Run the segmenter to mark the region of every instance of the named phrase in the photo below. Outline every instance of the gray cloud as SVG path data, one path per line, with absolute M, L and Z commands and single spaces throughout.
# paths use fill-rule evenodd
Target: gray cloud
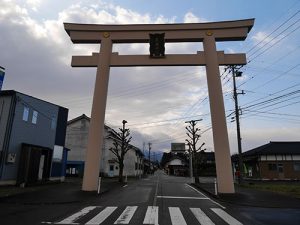
M 76 3 L 59 12 L 55 18 L 42 20 L 36 20 L 29 13 L 31 9 L 16 1 L 4 1 L 1 5 L 0 16 L 1 36 L 0 49 L 1 47 L 0 64 L 6 68 L 5 89 L 13 89 L 70 108 L 69 119 L 84 114 L 90 115 L 96 68 L 70 68 L 71 55 L 89 55 L 100 50 L 98 45 L 73 45 L 63 27 L 63 22 L 116 24 L 135 23 L 174 23 L 177 17 L 167 18 L 160 16 L 153 17 L 149 14 L 143 14 L 101 1 L 100 3 L 88 6 Z M 210 116 L 198 116 L 209 113 L 209 105 L 207 99 L 207 88 L 204 68 L 194 67 L 154 67 L 152 68 L 112 68 L 110 78 L 107 106 L 106 122 L 113 127 L 119 127 L 122 120 L 126 119 L 134 137 L 134 144 L 141 147 L 143 142 L 152 141 L 154 150 L 169 150 L 171 141 L 184 142 L 185 138 L 185 120 L 200 117 L 204 119 L 198 126 L 204 130 L 210 127 Z M 272 139 L 297 139 L 296 131 L 284 130 L 275 133 L 267 129 L 262 135 L 250 130 L 242 132 L 245 149 L 267 142 Z M 166 44 L 166 53 L 195 53 L 203 48 L 201 43 Z M 148 54 L 148 45 L 118 45 L 113 48 L 121 54 Z M 232 148 L 232 152 L 236 152 L 235 126 L 229 124 L 230 143 Z M 211 129 L 202 136 L 209 150 L 213 150 Z M 187 12 L 183 19 L 187 22 L 197 22 L 206 20 Z M 232 102 L 229 96 L 226 102 L 226 110 L 232 109 Z M 231 84 L 226 84 L 224 91 L 231 90 Z M 31 3 L 43 3 L 38 1 L 32 1 Z M 39 4 L 31 5 L 38 8 Z

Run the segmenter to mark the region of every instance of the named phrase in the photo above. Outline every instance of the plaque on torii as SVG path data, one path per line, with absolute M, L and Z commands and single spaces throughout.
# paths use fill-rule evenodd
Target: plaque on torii
M 150 24 L 116 25 L 82 24 L 65 23 L 64 26 L 73 43 L 97 43 L 101 44 L 100 52 L 87 56 L 73 56 L 71 65 L 74 67 L 97 67 L 96 79 L 94 93 L 88 142 L 83 181 L 82 190 L 89 191 L 97 191 L 101 152 L 103 140 L 103 132 L 109 76 L 110 67 L 149 66 L 206 66 L 208 90 L 209 96 L 216 165 L 218 193 L 234 193 L 233 178 L 228 137 L 221 80 L 220 79 L 219 66 L 234 65 L 246 65 L 246 55 L 242 53 L 226 54 L 222 51 L 217 51 L 216 46 L 216 42 L 230 41 L 240 41 L 245 40 L 254 23 L 254 19 L 246 19 L 248 20 L 226 21 L 221 22 L 201 23 L 169 24 Z M 165 54 L 165 50 L 164 43 L 171 43 L 174 42 L 203 42 L 204 51 L 198 51 L 193 54 Z M 150 47 L 150 51 L 149 55 L 120 55 L 116 52 L 112 52 L 112 47 L 114 43 L 149 43 Z

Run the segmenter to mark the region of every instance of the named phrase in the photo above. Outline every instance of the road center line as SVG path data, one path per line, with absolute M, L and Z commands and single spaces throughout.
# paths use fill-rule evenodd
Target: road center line
M 179 196 L 157 196 L 157 198 L 173 199 L 187 199 L 202 200 L 206 200 L 210 198 L 204 197 L 191 197 L 185 196 L 187 197 Z
M 195 188 L 188 184 L 186 184 L 186 185 L 198 193 L 206 197 L 207 198 L 209 198 L 207 199 L 214 203 L 221 207 L 221 208 L 225 209 L 227 208 L 223 206 L 219 203 L 215 201 L 208 197 L 204 194 Z
M 159 176 L 158 175 L 157 181 L 155 193 L 153 202 L 153 206 L 156 206 L 157 195 L 158 191 L 159 180 Z

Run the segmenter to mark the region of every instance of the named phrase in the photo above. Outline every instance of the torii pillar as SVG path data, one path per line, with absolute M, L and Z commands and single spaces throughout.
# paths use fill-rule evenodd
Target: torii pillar
M 245 40 L 254 23 L 254 19 L 230 21 L 208 23 L 176 24 L 110 25 L 82 24 L 77 24 L 65 23 L 64 26 L 73 43 L 101 43 L 100 53 L 93 53 L 92 56 L 73 56 L 72 61 L 72 67 L 97 67 L 97 72 L 94 93 L 90 126 L 84 173 L 82 190 L 87 191 L 97 191 L 101 153 L 103 141 L 103 134 L 106 104 L 110 67 L 135 66 L 206 66 L 207 80 L 209 96 L 216 164 L 218 193 L 235 193 L 234 187 L 230 153 L 222 87 L 219 69 L 219 65 L 242 65 L 246 64 L 246 58 L 245 54 L 226 54 L 222 51 L 217 51 L 216 46 L 216 41 L 236 41 Z M 203 42 L 204 49 L 203 53 L 199 51 L 195 54 L 168 54 L 161 58 L 152 58 L 147 55 L 120 55 L 117 53 L 112 53 L 112 47 L 113 43 L 149 43 L 149 35 L 155 33 L 165 33 L 165 42 Z

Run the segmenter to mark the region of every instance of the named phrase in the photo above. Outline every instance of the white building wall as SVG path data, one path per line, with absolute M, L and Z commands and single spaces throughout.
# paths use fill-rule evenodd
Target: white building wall
M 85 119 L 84 119 L 73 122 L 72 124 L 68 124 L 66 134 L 66 141 L 65 146 L 71 150 L 68 154 L 68 161 L 85 161 L 85 157 L 87 145 L 88 136 L 89 128 L 89 121 Z
M 137 160 L 136 151 L 134 149 L 130 149 L 126 154 L 124 160 L 124 175 L 131 176 L 136 176 L 135 164 Z
M 72 123 L 68 125 L 67 129 L 66 140 L 66 147 L 71 150 L 68 155 L 68 161 L 85 161 L 85 156 L 86 152 L 88 135 L 89 129 L 89 120 L 85 119 L 81 119 Z M 102 149 L 100 168 L 100 172 L 105 176 L 113 177 L 119 175 L 119 166 L 115 159 L 117 157 L 108 149 L 114 147 L 113 140 L 110 136 L 110 128 L 105 127 L 104 132 L 104 139 Z M 142 160 L 136 152 L 135 149 L 130 149 L 125 156 L 124 163 L 124 177 L 127 173 L 127 176 L 137 176 L 143 173 L 142 169 L 135 170 L 135 164 L 136 162 L 140 164 Z

